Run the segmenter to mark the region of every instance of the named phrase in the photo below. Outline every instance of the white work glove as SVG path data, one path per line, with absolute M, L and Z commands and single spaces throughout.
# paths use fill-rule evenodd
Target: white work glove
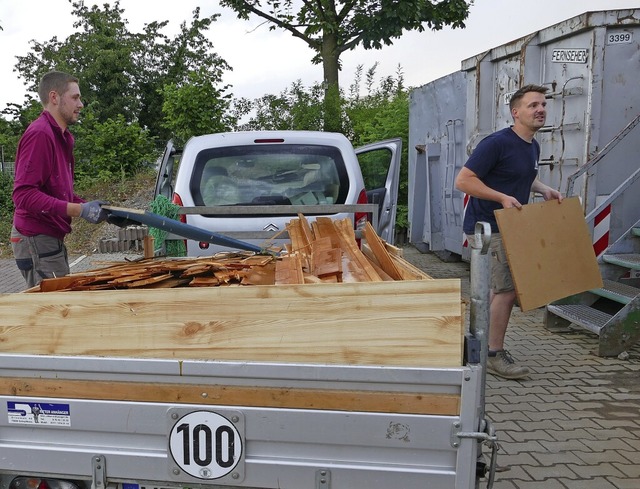
M 107 205 L 109 202 L 98 200 L 87 202 L 81 204 L 81 213 L 80 217 L 84 219 L 93 224 L 97 224 L 103 221 L 107 218 L 107 212 L 101 208 L 101 205 Z

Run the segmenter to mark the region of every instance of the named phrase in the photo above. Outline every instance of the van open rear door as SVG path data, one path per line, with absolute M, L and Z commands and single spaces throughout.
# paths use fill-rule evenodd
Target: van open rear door
M 401 161 L 402 143 L 401 138 L 397 138 L 365 145 L 355 150 L 360 164 L 369 203 L 378 204 L 378 226 L 376 231 L 379 236 L 390 244 L 394 244 L 396 213 L 397 215 L 397 203 L 399 188 L 399 178 Z
M 157 173 L 154 196 L 161 195 L 165 196 L 167 199 L 172 200 L 173 194 L 173 180 L 175 172 L 175 156 L 180 152 L 174 147 L 173 140 L 169 140 L 166 146 L 157 168 Z

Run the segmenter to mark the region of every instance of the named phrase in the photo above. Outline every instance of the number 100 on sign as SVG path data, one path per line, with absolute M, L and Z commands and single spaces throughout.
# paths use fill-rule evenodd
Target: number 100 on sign
M 227 475 L 234 471 L 241 459 L 243 445 L 241 436 L 235 425 L 222 415 L 207 411 L 196 411 L 188 414 L 179 419 L 174 425 L 170 433 L 169 448 L 175 463 L 186 473 L 194 477 L 207 480 L 218 479 Z

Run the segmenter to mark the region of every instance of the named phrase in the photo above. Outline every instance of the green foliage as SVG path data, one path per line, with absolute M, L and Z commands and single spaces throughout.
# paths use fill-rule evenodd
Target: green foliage
M 75 155 L 76 159 L 76 179 L 81 186 L 86 181 L 98 180 L 107 181 L 118 180 L 122 182 L 142 169 L 147 163 L 156 159 L 157 155 L 154 144 L 147 131 L 143 130 L 137 123 L 126 123 L 123 115 L 118 115 L 103 122 L 98 122 L 91 105 L 85 109 L 85 114 L 81 123 L 75 125 L 72 129 L 76 137 Z
M 15 104 L 10 104 L 2 113 L 10 117 L 6 119 L 0 117 L 0 147 L 2 147 L 2 155 L 3 161 L 15 161 L 15 156 L 19 140 L 22 134 L 28 125 L 40 115 L 42 108 L 40 103 L 29 97 L 22 108 Z
M 374 82 L 377 65 L 373 65 L 367 73 L 367 95 L 359 96 L 362 70 L 362 66 L 358 68 L 354 84 L 350 89 L 351 96 L 345 103 L 345 111 L 347 115 L 349 136 L 355 146 L 359 146 L 374 142 L 398 137 L 402 139 L 403 146 L 402 150 L 396 228 L 408 228 L 408 152 L 409 90 L 405 89 L 402 71 L 399 66 L 395 77 L 389 76 L 382 79 L 376 88 Z M 370 180 L 375 175 L 368 175 Z
M 278 95 L 267 94 L 260 98 L 253 101 L 242 99 L 236 103 L 237 118 L 253 112 L 249 120 L 240 126 L 239 130 L 314 130 L 319 131 L 323 129 L 323 89 L 318 83 L 308 89 L 303 86 L 302 81 L 298 80 Z
M 8 239 L 10 235 L 13 219 L 13 215 L 14 207 L 12 199 L 13 179 L 11 175 L 7 172 L 0 172 L 0 239 L 1 251 L 4 252 L 3 249 L 6 243 L 8 252 Z
M 169 21 L 147 23 L 142 33 L 130 33 L 118 2 L 88 7 L 82 2 L 72 2 L 76 31 L 63 42 L 55 38 L 45 42 L 32 41 L 32 50 L 26 56 L 18 56 L 17 70 L 31 91 L 36 91 L 38 82 L 43 74 L 52 69 L 67 71 L 78 77 L 84 103 L 93 105 L 93 114 L 99 123 L 122 116 L 127 124 L 137 123 L 148 131 L 151 136 L 162 141 L 169 139 L 172 135 L 165 125 L 162 111 L 164 105 L 163 90 L 166 85 L 184 86 L 190 83 L 192 72 L 199 70 L 210 73 L 210 81 L 220 83 L 221 73 L 229 68 L 226 62 L 213 52 L 212 44 L 205 34 L 218 15 L 200 19 L 199 7 L 195 10 L 190 24 L 182 23 L 180 32 L 171 40 L 161 32 Z
M 166 84 L 162 91 L 163 98 L 164 125 L 174 136 L 177 144 L 182 146 L 190 137 L 210 133 L 229 131 L 236 123 L 235 118 L 230 115 L 230 95 L 223 95 L 223 90 L 229 87 L 216 88 L 217 84 L 221 82 L 222 71 L 210 71 L 202 68 L 189 73 L 188 82 L 183 84 Z

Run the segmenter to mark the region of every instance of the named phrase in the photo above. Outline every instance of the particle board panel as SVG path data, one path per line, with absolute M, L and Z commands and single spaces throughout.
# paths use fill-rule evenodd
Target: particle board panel
M 0 295 L 0 352 L 45 355 L 76 355 L 159 358 L 234 360 L 355 365 L 444 367 L 461 366 L 463 320 L 459 279 L 387 282 L 175 289 L 141 289 Z
M 565 198 L 560 204 L 555 200 L 524 205 L 521 209 L 512 208 L 494 211 L 496 217 L 511 270 L 520 306 L 523 311 L 531 310 L 572 295 L 602 286 L 602 280 L 581 205 L 578 197 Z

